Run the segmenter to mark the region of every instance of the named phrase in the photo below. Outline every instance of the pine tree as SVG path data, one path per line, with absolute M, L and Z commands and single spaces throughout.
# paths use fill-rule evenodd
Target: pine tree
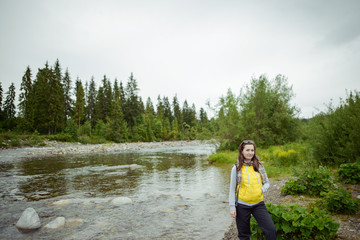
M 48 77 L 47 77 L 49 69 L 47 64 L 45 68 L 39 69 L 33 84 L 33 99 L 34 123 L 33 127 L 40 133 L 45 133 L 48 131 L 50 118 L 49 113 L 49 98 L 50 92 L 48 80 Z
M 99 86 L 99 88 L 97 92 L 96 98 L 95 111 L 95 117 L 96 115 L 95 122 L 96 122 L 101 119 L 104 124 L 106 122 L 105 101 L 104 91 L 102 86 Z
M 16 111 L 15 104 L 15 97 L 16 93 L 15 92 L 15 88 L 14 83 L 10 83 L 12 84 L 9 87 L 9 89 L 7 93 L 6 91 L 7 96 L 5 100 L 4 107 L 4 111 L 8 119 L 11 119 L 15 118 Z
M 86 112 L 86 117 L 89 121 L 91 126 L 92 129 L 93 127 L 95 122 L 96 112 L 96 94 L 97 96 L 96 88 L 95 84 L 94 77 L 92 77 L 90 82 L 87 95 Z
M 106 75 L 104 75 L 103 84 L 104 92 L 105 114 L 105 118 L 109 116 L 113 110 L 113 94 L 112 87 L 110 82 L 106 77 Z
M 3 94 L 2 82 L 0 82 L 0 121 L 3 121 L 4 119 L 4 115 L 2 110 Z
M 73 118 L 78 125 L 79 129 L 85 118 L 85 95 L 81 80 L 78 77 L 75 84 L 75 90 L 76 100 L 74 106 L 74 113 Z
M 153 104 L 150 97 L 148 97 L 146 104 L 145 113 L 148 115 L 152 114 L 150 115 L 154 116 L 155 114 L 155 112 Z
M 50 92 L 49 99 L 50 97 L 49 105 L 50 123 L 49 130 L 49 134 L 56 134 L 57 130 L 61 130 L 65 128 L 66 122 L 64 114 L 65 110 L 64 101 L 64 90 L 62 82 L 62 77 L 60 65 L 58 59 L 57 59 L 54 66 L 54 70 L 50 68 L 48 72 L 49 74 L 49 86 Z
M 123 113 L 125 113 L 126 101 L 125 93 L 122 81 L 120 81 L 119 91 L 120 105 L 121 103 Z
M 132 72 L 131 74 L 128 81 L 125 92 L 126 96 L 126 100 L 124 113 L 124 117 L 129 127 L 131 132 L 132 132 L 135 125 L 136 118 L 142 113 L 143 106 L 141 106 L 142 104 L 139 100 L 137 93 L 139 90 L 136 79 L 134 77 Z
M 71 84 L 71 80 L 70 75 L 68 69 L 66 69 L 63 80 L 64 92 L 64 101 L 65 115 L 66 119 L 69 119 L 73 114 L 72 108 L 73 102 L 72 98 L 71 97 L 71 91 L 72 89 Z
M 172 123 L 173 119 L 172 110 L 171 112 L 171 107 L 168 97 L 163 97 L 164 114 L 164 118 L 169 120 L 169 123 Z
M 33 113 L 32 92 L 32 83 L 31 76 L 32 76 L 30 67 L 28 66 L 22 79 L 22 81 L 20 89 L 21 92 L 19 96 L 19 115 L 22 119 L 21 120 L 21 126 L 20 126 L 24 131 L 24 135 L 26 132 L 26 130 L 31 130 L 33 125 Z
M 163 102 L 160 96 L 161 95 L 158 95 L 157 102 L 157 106 L 156 115 L 158 120 L 162 121 L 164 117 L 164 109 Z
M 113 109 L 109 117 L 109 123 L 108 123 L 110 128 L 108 132 L 109 132 L 109 139 L 116 142 L 123 142 L 127 140 L 127 138 L 128 132 L 126 123 L 123 117 L 123 115 L 119 99 L 118 99 L 116 100 L 115 100 Z
M 112 100 L 115 102 L 117 100 L 119 100 L 121 105 L 120 95 L 120 89 L 119 87 L 117 78 L 115 78 L 113 90 L 114 94 L 113 93 L 114 97 L 113 95 L 114 99 Z
M 183 135 L 183 117 L 181 109 L 176 95 L 175 95 L 173 99 L 172 106 L 173 106 L 174 120 L 174 128 L 176 131 L 178 136 L 176 136 L 181 138 L 181 135 Z

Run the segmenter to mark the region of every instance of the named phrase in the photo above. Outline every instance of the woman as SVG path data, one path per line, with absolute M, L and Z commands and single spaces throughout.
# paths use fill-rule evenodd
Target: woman
M 238 149 L 239 152 L 238 161 L 232 169 L 231 174 L 229 197 L 230 215 L 236 219 L 236 223 L 238 231 L 238 237 L 242 240 L 249 240 L 251 235 L 250 224 L 250 217 L 253 215 L 264 233 L 266 240 L 276 240 L 276 229 L 263 201 L 263 195 L 268 189 L 270 185 L 265 169 L 256 155 L 256 146 L 254 142 L 250 140 L 248 140 L 241 143 Z

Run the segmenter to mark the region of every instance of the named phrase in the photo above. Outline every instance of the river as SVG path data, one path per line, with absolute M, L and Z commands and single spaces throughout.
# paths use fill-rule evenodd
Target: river
M 28 157 L 22 153 L 25 149 L 0 150 L 0 239 L 221 239 L 232 221 L 228 212 L 228 190 L 230 169 L 228 165 L 209 165 L 203 160 L 215 150 L 215 146 L 211 144 L 198 144 L 193 146 L 159 148 L 117 153 L 89 154 L 49 157 Z M 67 221 L 65 227 L 58 230 L 41 229 L 30 233 L 21 233 L 16 229 L 15 225 L 21 214 L 28 207 L 34 208 L 39 215 L 43 226 L 58 217 L 64 217 Z M 133 203 L 115 206 L 110 202 L 117 197 L 129 197 Z M 66 204 L 55 205 L 61 201 Z

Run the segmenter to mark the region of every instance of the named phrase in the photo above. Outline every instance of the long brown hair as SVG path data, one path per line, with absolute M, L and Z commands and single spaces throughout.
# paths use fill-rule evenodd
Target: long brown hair
M 239 146 L 238 151 L 239 153 L 238 158 L 238 162 L 237 171 L 240 171 L 244 163 L 245 159 L 245 158 L 242 153 L 243 150 L 246 145 L 253 145 L 254 147 L 254 155 L 252 159 L 251 159 L 253 162 L 253 166 L 255 171 L 259 172 L 259 160 L 257 156 L 256 155 L 256 147 L 255 143 L 251 140 L 244 140 Z

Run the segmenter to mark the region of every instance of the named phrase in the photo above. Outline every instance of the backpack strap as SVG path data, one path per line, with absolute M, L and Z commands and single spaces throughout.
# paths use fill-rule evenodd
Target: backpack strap
M 238 183 L 239 185 L 238 178 L 238 173 L 237 166 L 238 168 L 238 163 L 235 164 L 236 172 L 236 182 L 235 195 L 235 199 L 236 197 L 235 202 L 235 206 L 237 206 L 238 202 L 238 193 L 239 195 L 238 188 Z

